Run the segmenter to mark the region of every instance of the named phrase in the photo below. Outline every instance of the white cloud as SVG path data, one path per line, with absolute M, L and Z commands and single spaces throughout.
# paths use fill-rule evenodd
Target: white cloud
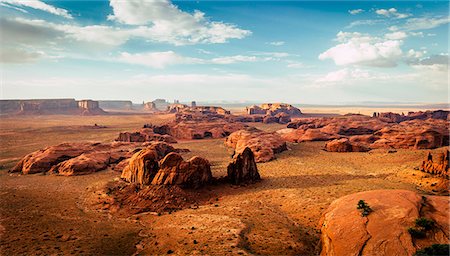
M 12 5 L 7 4 L 0 1 L 0 6 L 6 7 L 12 9 L 16 10 L 23 13 L 28 13 L 28 11 L 26 11 L 26 10 L 22 8 L 16 7 Z
M 192 14 L 184 12 L 167 0 L 130 0 L 126 1 L 118 0 L 109 0 L 114 14 L 109 16 L 108 18 L 124 24 L 139 26 L 134 30 L 134 34 L 148 39 L 153 41 L 170 43 L 176 45 L 180 45 L 204 43 L 224 43 L 231 39 L 241 39 L 251 34 L 251 31 L 238 28 L 236 25 L 219 22 L 209 21 L 203 12 L 196 11 Z
M 348 29 L 358 26 L 370 26 L 379 24 L 387 22 L 385 20 L 381 19 L 373 20 L 373 19 L 371 20 L 357 20 L 352 22 L 347 26 L 345 27 Z
M 401 40 L 407 38 L 408 36 L 405 32 L 401 31 L 396 31 L 398 32 L 394 32 L 385 34 L 385 38 L 391 40 Z
M 398 60 L 402 54 L 400 46 L 403 42 L 399 40 L 387 40 L 355 32 L 352 33 L 340 31 L 337 35 L 336 41 L 341 43 L 320 54 L 319 56 L 319 60 L 332 59 L 336 65 L 358 65 L 382 67 L 389 67 L 396 66 Z
M 225 65 L 246 62 L 251 62 L 268 61 L 273 60 L 273 58 L 267 57 L 248 56 L 242 55 L 238 55 L 218 57 L 210 59 L 202 58 L 195 58 L 183 56 L 176 53 L 172 51 L 166 51 L 164 52 L 155 52 L 137 53 L 133 54 L 125 52 L 122 52 L 119 57 L 108 59 L 109 61 L 113 61 L 126 63 L 130 64 L 141 65 L 159 69 L 167 67 L 167 66 L 183 64 L 210 64 Z
M 431 18 L 423 17 L 421 18 L 414 18 L 408 19 L 404 25 L 399 28 L 403 28 L 402 29 L 411 31 L 414 30 L 425 30 L 434 28 L 443 25 L 450 23 L 450 17 L 439 17 Z
M 267 44 L 271 45 L 276 46 L 281 46 L 285 44 L 285 42 L 283 41 L 275 41 L 274 42 L 270 42 Z
M 71 19 L 73 18 L 66 9 L 58 8 L 43 2 L 39 0 L 0 0 L 1 3 L 5 3 L 8 4 L 12 6 L 27 7 L 43 11 L 66 18 Z
M 391 8 L 389 9 L 377 9 L 375 12 L 379 15 L 387 17 L 393 17 L 399 19 L 407 18 L 408 17 L 412 15 L 408 14 L 400 13 L 395 8 Z
M 0 62 L 5 63 L 25 63 L 34 62 L 44 55 L 44 53 L 40 52 L 30 52 L 22 49 L 18 49 L 10 48 L 0 47 Z
M 224 57 L 214 58 L 211 60 L 211 63 L 216 64 L 232 64 L 238 62 L 255 62 L 263 59 L 258 58 L 255 56 L 250 56 L 236 55 L 234 56 L 228 56 Z
M 169 65 L 181 64 L 190 63 L 190 64 L 195 63 L 201 63 L 203 60 L 192 58 L 186 57 L 179 55 L 172 51 L 168 51 L 164 52 L 159 52 L 141 53 L 131 54 L 126 52 L 122 52 L 116 60 L 122 62 L 130 64 L 134 64 L 146 66 L 154 68 L 163 68 Z
M 359 14 L 365 11 L 362 9 L 355 9 L 353 10 L 349 10 L 348 12 L 353 15 Z
M 417 59 L 422 58 L 426 52 L 427 51 L 419 51 L 412 49 L 411 49 L 407 52 L 407 56 L 408 58 Z
M 315 82 L 320 83 L 329 83 L 344 82 L 348 82 L 352 80 L 361 79 L 366 79 L 370 78 L 370 76 L 369 72 L 365 70 L 345 68 L 343 69 L 331 72 L 322 77 L 318 78 Z

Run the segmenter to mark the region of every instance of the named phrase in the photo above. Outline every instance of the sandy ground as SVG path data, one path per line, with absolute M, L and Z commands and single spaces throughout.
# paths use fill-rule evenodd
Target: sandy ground
M 45 146 L 65 141 L 97 140 L 104 141 L 113 140 L 121 130 L 139 129 L 143 123 L 161 123 L 169 117 L 158 116 L 94 117 L 75 117 L 53 116 L 49 117 L 28 117 L 1 119 L 1 131 L 0 209 L 1 227 L 0 250 L 3 255 L 32 254 L 83 254 L 130 255 L 137 251 L 146 254 L 214 254 L 315 255 L 319 253 L 319 231 L 317 224 L 322 213 L 332 201 L 347 194 L 374 189 L 406 189 L 415 191 L 421 186 L 435 182 L 430 176 L 414 170 L 426 155 L 428 151 L 399 150 L 395 153 L 389 153 L 385 150 L 377 150 L 366 153 L 333 153 L 322 151 L 324 142 L 313 142 L 289 145 L 290 150 L 279 154 L 275 161 L 257 164 L 263 180 L 257 184 L 241 187 L 227 185 L 213 186 L 209 189 L 216 197 L 197 209 L 187 209 L 160 216 L 145 214 L 123 217 L 86 210 L 84 201 L 90 188 L 117 178 L 119 174 L 110 170 L 84 176 L 64 177 L 37 174 L 33 175 L 8 174 L 6 170 L 25 154 Z M 192 151 L 184 156 L 198 155 L 210 159 L 214 176 L 225 176 L 227 164 L 230 160 L 230 152 L 223 144 L 223 139 L 180 142 L 175 147 L 188 148 Z M 109 127 L 104 129 L 83 129 L 79 125 L 92 125 L 93 121 Z M 284 126 L 258 124 L 259 128 L 275 130 Z

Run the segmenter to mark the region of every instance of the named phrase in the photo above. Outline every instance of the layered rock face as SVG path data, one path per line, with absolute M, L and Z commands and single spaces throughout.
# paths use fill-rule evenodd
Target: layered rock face
M 37 100 L 0 100 L 0 113 L 5 114 L 12 114 L 35 115 L 58 114 L 83 115 L 100 115 L 106 113 L 99 106 L 97 101 L 87 100 L 83 100 L 77 101 L 74 99 L 41 99 Z
M 449 145 L 449 138 L 448 134 L 449 124 L 446 120 L 433 119 L 421 120 L 419 119 L 397 123 L 389 123 L 381 121 L 379 118 L 372 118 L 364 116 L 345 116 L 347 117 L 329 118 L 319 118 L 301 119 L 288 124 L 288 129 L 279 130 L 279 133 L 284 139 L 291 142 L 314 141 L 321 141 L 336 140 L 330 146 L 354 144 L 356 143 L 371 149 L 379 148 L 430 149 Z M 347 137 L 349 141 L 339 140 Z
M 122 160 L 131 156 L 136 146 L 125 143 L 64 143 L 57 145 L 48 147 L 42 150 L 36 151 L 27 155 L 21 160 L 16 165 L 10 172 L 19 172 L 25 174 L 30 174 L 46 172 L 57 173 L 63 175 L 77 175 L 95 172 L 102 170 L 114 164 L 118 163 Z
M 175 139 L 171 136 L 166 134 L 162 134 L 155 132 L 154 128 L 144 128 L 139 131 L 135 132 L 123 132 L 119 134 L 118 138 L 114 139 L 117 141 L 128 142 L 142 142 L 159 141 L 169 143 L 177 143 L 176 139 Z M 160 130 L 155 130 L 158 131 Z
M 447 150 L 443 153 L 438 153 L 436 157 L 435 155 L 435 160 L 433 160 L 433 156 L 429 153 L 428 152 L 427 159 L 423 161 L 420 167 L 420 170 L 435 175 L 444 177 L 449 178 L 449 150 Z
M 259 115 L 265 115 L 274 116 L 278 114 L 282 113 L 286 114 L 290 116 L 299 116 L 303 113 L 299 109 L 289 104 L 281 103 L 267 103 L 260 106 L 258 106 L 254 105 L 246 108 L 246 110 L 247 114 L 252 115 L 256 114 Z
M 195 156 L 185 162 L 180 155 L 176 153 L 169 153 L 165 158 L 160 161 L 159 169 L 151 183 L 154 185 L 177 185 L 186 188 L 197 188 L 209 184 L 212 179 L 212 175 L 209 161 L 203 158 Z
M 412 191 L 400 190 L 373 190 L 354 194 L 343 197 L 333 202 L 323 214 L 320 223 L 322 234 L 322 255 L 413 255 L 419 246 L 423 248 L 432 244 L 447 244 L 449 236 L 449 198 L 444 196 L 422 196 Z M 428 231 L 422 239 L 413 238 L 407 229 L 415 226 L 415 222 L 420 216 L 435 221 L 435 228 Z M 357 207 L 359 200 L 363 200 L 371 207 L 372 212 L 363 218 Z
M 227 170 L 227 178 L 229 182 L 236 185 L 248 183 L 253 183 L 261 179 L 258 171 L 254 155 L 250 148 L 246 147 L 243 152 L 238 154 L 234 156 L 233 161 L 228 165 Z
M 256 162 L 266 162 L 275 159 L 275 154 L 287 150 L 287 144 L 278 134 L 274 133 L 269 133 L 263 132 L 257 129 L 253 128 L 254 129 L 240 130 L 235 132 L 231 134 L 226 138 L 225 145 L 235 150 L 235 154 L 239 154 L 243 152 L 246 148 L 250 148 L 255 156 Z

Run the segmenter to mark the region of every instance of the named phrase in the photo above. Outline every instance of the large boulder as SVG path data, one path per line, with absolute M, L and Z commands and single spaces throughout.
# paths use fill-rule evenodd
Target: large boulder
M 169 145 L 165 143 L 155 143 L 144 149 L 136 153 L 129 159 L 128 164 L 122 171 L 121 178 L 131 183 L 136 183 L 142 185 L 146 185 L 151 184 L 152 181 L 159 169 L 159 161 L 171 152 L 175 151 L 175 149 Z
M 233 161 L 228 165 L 227 170 L 227 178 L 229 182 L 236 185 L 244 183 L 252 183 L 257 181 L 261 179 L 258 171 L 254 155 L 252 151 L 249 147 L 246 147 L 242 153 L 235 155 Z
M 93 152 L 91 153 L 85 153 L 81 155 L 71 159 L 65 161 L 53 166 L 49 172 L 51 173 L 69 176 L 86 174 L 103 170 L 107 168 L 110 164 L 115 163 L 122 160 L 120 155 L 109 152 Z
M 363 144 L 352 142 L 347 138 L 341 138 L 343 139 L 339 139 L 327 142 L 325 145 L 325 150 L 329 152 L 366 152 L 370 150 L 368 147 L 363 145 Z
M 236 154 L 242 153 L 248 146 L 254 154 L 256 162 L 267 162 L 275 159 L 275 154 L 280 153 L 283 151 L 287 150 L 287 145 L 285 141 L 276 133 L 269 133 L 263 132 L 257 129 L 249 129 L 245 130 L 241 130 L 233 133 L 225 140 L 225 145 L 229 147 L 234 148 Z
M 196 156 L 185 162 L 182 157 L 177 153 L 168 153 L 166 157 L 160 161 L 159 170 L 156 174 L 151 183 L 154 185 L 177 185 L 186 188 L 197 188 L 210 183 L 212 179 L 212 175 L 209 161 L 203 158 Z
M 333 202 L 323 214 L 320 223 L 321 230 L 322 250 L 321 255 L 413 255 L 416 251 L 418 246 L 424 247 L 433 244 L 448 243 L 449 233 L 449 198 L 442 196 L 422 196 L 412 191 L 400 190 L 373 190 L 354 194 L 343 197 Z M 412 237 L 408 229 L 415 226 L 416 219 L 423 217 L 435 222 L 436 227 L 426 233 L 425 238 L 420 239 Z M 364 200 L 372 210 L 365 218 L 357 208 L 359 200 Z

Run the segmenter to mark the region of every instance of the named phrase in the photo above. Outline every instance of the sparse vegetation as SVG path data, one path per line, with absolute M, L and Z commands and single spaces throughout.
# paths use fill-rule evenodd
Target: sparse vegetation
M 450 254 L 450 245 L 448 244 L 432 244 L 434 245 L 425 248 L 416 252 L 414 255 L 415 256 L 446 256 Z
M 364 217 L 368 216 L 373 210 L 370 207 L 364 200 L 359 200 L 358 204 L 357 205 L 357 209 L 361 211 L 361 215 Z
M 410 235 L 414 238 L 424 238 L 426 235 L 425 231 L 421 228 L 411 227 L 407 229 L 409 230 L 408 231 Z
M 413 238 L 424 238 L 426 235 L 426 231 L 432 230 L 434 228 L 435 224 L 434 220 L 429 219 L 422 217 L 415 219 L 415 227 L 412 227 L 408 228 L 408 232 L 410 233 Z
M 435 224 L 434 220 L 429 219 L 422 217 L 417 219 L 416 219 L 415 223 L 417 227 L 418 226 L 424 228 L 426 230 L 430 230 L 434 228 Z

